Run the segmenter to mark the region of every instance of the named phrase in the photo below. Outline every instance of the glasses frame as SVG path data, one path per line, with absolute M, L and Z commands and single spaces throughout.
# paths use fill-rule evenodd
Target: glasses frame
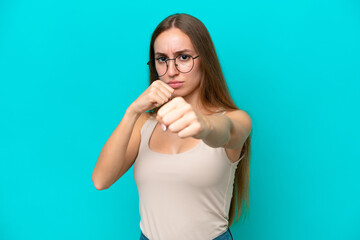
M 168 61 L 173 60 L 174 60 L 174 63 L 177 70 L 182 73 L 187 73 L 191 71 L 193 69 L 194 65 L 194 60 L 198 58 L 201 55 L 199 55 L 195 57 L 190 56 L 192 55 L 186 54 L 179 54 L 179 55 L 172 59 L 171 58 L 167 58 L 165 61 L 166 65 L 166 70 L 164 74 L 160 75 L 157 74 L 157 70 L 156 73 L 158 77 L 164 76 L 167 73 L 168 69 Z M 176 63 L 176 59 L 180 56 L 183 55 L 187 55 L 191 57 L 193 61 L 193 62 L 192 66 L 190 70 L 186 72 L 180 71 L 177 66 L 179 65 Z M 147 62 L 147 66 L 148 64 L 150 68 L 150 62 L 153 61 L 157 60 L 161 57 L 157 58 L 151 59 Z M 154 62 L 154 67 L 156 71 L 156 67 Z

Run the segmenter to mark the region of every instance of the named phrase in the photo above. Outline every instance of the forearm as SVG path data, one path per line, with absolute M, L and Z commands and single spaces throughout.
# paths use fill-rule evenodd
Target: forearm
M 140 114 L 136 113 L 129 107 L 124 115 L 122 119 L 101 150 L 99 157 L 93 172 L 92 179 L 97 189 L 104 189 L 110 187 L 116 179 L 125 162 L 125 156 L 126 152 L 133 128 Z
M 232 122 L 231 119 L 223 114 L 217 114 L 205 117 L 209 130 L 209 132 L 205 138 L 203 138 L 203 141 L 208 145 L 215 148 L 217 147 L 221 147 L 228 143 L 231 137 L 231 133 L 234 127 Z

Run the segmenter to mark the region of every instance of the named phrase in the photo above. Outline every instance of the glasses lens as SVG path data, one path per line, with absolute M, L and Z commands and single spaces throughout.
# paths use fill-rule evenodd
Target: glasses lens
M 161 76 L 165 74 L 167 70 L 167 62 L 166 64 L 165 60 L 161 59 L 156 59 L 155 62 L 155 66 L 158 76 Z
M 175 60 L 176 61 L 175 64 L 176 67 L 179 72 L 186 73 L 191 71 L 193 67 L 194 63 L 194 58 L 193 60 L 192 56 L 186 54 L 182 54 L 178 56 L 177 56 Z M 165 75 L 168 69 L 168 62 L 169 60 L 173 60 L 175 59 L 167 59 L 164 57 L 160 57 L 155 59 L 155 66 L 158 76 L 161 76 Z
M 177 69 L 181 72 L 186 73 L 192 70 L 194 62 L 193 58 L 190 55 L 182 54 L 176 58 Z

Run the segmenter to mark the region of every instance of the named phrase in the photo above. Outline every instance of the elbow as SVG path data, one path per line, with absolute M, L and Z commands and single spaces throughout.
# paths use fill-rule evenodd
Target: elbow
M 98 190 L 104 190 L 109 188 L 110 186 L 105 185 L 105 184 L 100 181 L 97 180 L 94 176 L 93 174 L 92 181 L 93 183 L 95 188 Z
M 101 185 L 94 183 L 95 188 L 98 190 L 104 190 L 109 188 L 107 187 L 105 187 Z

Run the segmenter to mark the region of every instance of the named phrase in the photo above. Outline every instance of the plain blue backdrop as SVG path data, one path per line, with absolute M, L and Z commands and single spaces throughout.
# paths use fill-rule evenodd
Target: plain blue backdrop
M 148 51 L 151 34 L 158 23 L 168 15 L 179 12 L 189 13 L 203 21 L 212 37 L 232 95 L 239 108 L 248 112 L 253 121 L 250 187 L 250 211 L 246 218 L 231 227 L 235 239 L 360 239 L 360 166 L 359 139 L 360 45 L 360 2 L 355 0 L 237 1 L 67 1 L 17 1 L 1 0 L 0 6 L 0 240 L 85 239 L 140 239 L 138 195 L 131 168 L 123 177 L 107 190 L 97 191 L 93 185 L 91 175 L 102 147 L 121 119 L 126 109 L 148 86 Z

